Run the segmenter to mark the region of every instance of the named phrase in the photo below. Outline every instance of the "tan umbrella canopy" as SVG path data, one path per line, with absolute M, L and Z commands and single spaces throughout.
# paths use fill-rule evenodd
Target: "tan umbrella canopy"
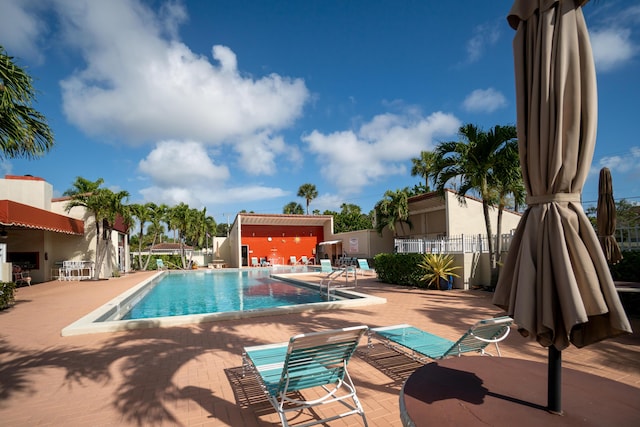
M 597 226 L 599 241 L 606 259 L 611 264 L 617 264 L 623 257 L 617 242 L 614 236 L 616 229 L 616 209 L 613 194 L 613 189 L 611 173 L 609 169 L 605 167 L 600 170 L 599 181 L 599 187 L 597 207 Z
M 581 347 L 631 331 L 596 235 L 581 205 L 581 192 L 591 164 L 595 144 L 597 113 L 597 93 L 594 63 L 587 29 L 581 7 L 587 0 L 516 0 L 508 17 L 509 24 L 517 31 L 513 42 L 517 105 L 517 126 L 521 167 L 527 194 L 527 208 L 515 234 L 495 291 L 493 302 L 512 316 L 522 335 L 534 337 L 542 345 L 550 348 L 549 409 L 559 413 L 560 351 L 572 344 Z

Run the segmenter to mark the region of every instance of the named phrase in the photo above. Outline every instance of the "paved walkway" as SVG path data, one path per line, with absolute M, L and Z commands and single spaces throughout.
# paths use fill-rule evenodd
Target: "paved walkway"
M 158 328 L 115 333 L 60 337 L 61 329 L 151 274 L 135 273 L 120 278 L 94 282 L 50 282 L 18 289 L 16 306 L 0 313 L 0 425 L 14 426 L 59 425 L 71 426 L 134 425 L 229 426 L 269 426 L 278 424 L 278 419 L 251 377 L 241 378 L 241 352 L 243 346 L 284 341 L 293 334 L 361 324 L 374 326 L 408 323 L 454 340 L 476 320 L 501 313 L 491 302 L 491 294 L 480 291 L 428 291 L 388 286 L 371 279 L 359 282 L 361 291 L 387 298 L 388 304 L 343 310 L 276 316 L 167 328 Z M 357 355 L 350 364 L 350 372 L 356 383 L 370 426 L 400 426 L 398 396 L 403 381 L 419 366 L 405 358 L 377 347 L 369 356 Z M 640 333 L 607 341 L 579 350 L 573 347 L 563 353 L 564 367 L 593 373 L 640 388 Z M 540 361 L 546 361 L 546 350 L 513 332 L 501 347 L 504 356 Z M 362 425 L 359 417 L 350 417 L 331 424 L 341 426 Z M 546 390 L 540 390 L 540 405 L 546 402 Z M 635 330 L 640 331 L 639 319 L 631 319 Z M 305 421 L 305 415 L 296 419 L 296 423 Z

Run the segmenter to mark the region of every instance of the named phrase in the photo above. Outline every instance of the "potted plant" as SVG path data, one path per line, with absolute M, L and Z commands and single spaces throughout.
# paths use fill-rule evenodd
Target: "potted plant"
M 424 273 L 420 280 L 427 283 L 427 289 L 434 285 L 439 287 L 442 290 L 451 289 L 450 276 L 455 277 L 461 277 L 453 271 L 462 267 L 452 265 L 454 261 L 453 256 L 448 254 L 442 254 L 428 253 L 423 255 L 422 261 L 419 263 L 419 267 L 423 270 Z

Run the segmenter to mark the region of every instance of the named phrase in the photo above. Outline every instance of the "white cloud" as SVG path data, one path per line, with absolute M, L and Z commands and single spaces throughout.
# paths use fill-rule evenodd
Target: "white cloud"
M 475 112 L 485 112 L 490 113 L 507 105 L 506 99 L 502 93 L 492 88 L 486 89 L 477 89 L 467 96 L 463 102 L 463 108 L 468 111 Z
M 302 138 L 311 152 L 317 155 L 320 172 L 324 179 L 330 182 L 343 194 L 350 194 L 356 192 L 365 186 L 390 175 L 407 173 L 404 162 L 419 155 L 420 151 L 433 149 L 435 137 L 455 134 L 461 123 L 454 115 L 437 112 L 427 117 L 418 116 L 413 113 L 402 115 L 388 113 L 376 116 L 369 122 L 364 124 L 356 131 L 351 130 L 324 134 L 316 130 Z
M 257 175 L 261 174 L 268 175 L 273 175 L 278 171 L 276 161 L 286 157 L 286 152 L 290 150 L 297 153 L 297 148 L 291 148 L 286 145 L 282 137 L 278 136 L 272 137 L 266 132 L 262 132 L 240 139 L 235 145 L 235 149 L 240 155 L 238 162 L 238 166 L 250 175 Z
M 142 189 L 140 192 L 144 200 L 153 202 L 159 204 L 163 203 L 172 206 L 176 205 L 182 202 L 193 208 L 200 208 L 204 206 L 218 207 L 246 203 L 253 204 L 258 201 L 278 199 L 291 194 L 286 191 L 279 188 L 257 185 L 246 185 L 239 187 L 235 187 L 225 188 L 209 181 L 203 181 L 189 188 L 183 187 L 167 187 L 153 186 Z
M 153 201 L 157 203 L 164 203 L 171 206 L 182 202 L 194 207 L 210 206 L 275 199 L 288 195 L 286 191 L 276 187 L 270 187 L 257 184 L 249 184 L 238 187 L 228 187 L 231 174 L 227 166 L 217 165 L 207 151 L 204 144 L 192 141 L 178 141 L 172 140 L 160 142 L 144 159 L 139 162 L 139 170 L 151 179 L 151 185 L 140 191 L 145 201 Z
M 597 31 L 593 31 L 590 36 L 596 67 L 602 71 L 609 71 L 620 67 L 630 60 L 636 54 L 638 49 L 634 46 L 631 37 L 631 32 L 629 29 L 613 28 L 608 28 Z
M 46 28 L 45 23 L 34 14 L 30 12 L 39 7 L 38 2 L 25 0 L 26 1 L 18 2 L 11 0 L 1 0 L 0 5 L 0 39 L 9 56 L 20 58 L 28 59 L 36 63 L 41 63 L 44 59 L 44 55 L 42 55 L 38 48 L 37 43 L 42 33 Z
M 484 23 L 486 24 L 479 25 L 474 28 L 472 38 L 467 41 L 467 52 L 468 56 L 467 61 L 471 63 L 478 61 L 482 56 L 487 46 L 492 46 L 499 40 L 500 34 L 499 26 L 493 23 Z
M 599 162 L 598 172 L 601 167 L 608 167 L 613 172 L 625 173 L 639 169 L 640 151 L 640 147 L 631 147 L 629 154 L 622 156 L 611 156 L 603 157 Z
M 186 18 L 179 12 L 166 13 L 162 19 L 145 6 L 134 0 L 115 2 L 84 1 L 67 4 L 58 11 L 63 17 L 65 40 L 78 49 L 87 65 L 61 82 L 65 113 L 70 121 L 90 135 L 115 135 L 136 142 L 141 142 L 163 138 L 190 139 L 216 144 L 232 138 L 285 128 L 301 115 L 303 106 L 310 96 L 303 81 L 273 74 L 256 79 L 238 71 L 236 54 L 228 47 L 216 45 L 212 49 L 213 62 L 193 52 L 177 39 L 168 39 L 162 34 L 175 34 L 177 25 Z
M 138 168 L 155 182 L 161 185 L 187 187 L 205 181 L 224 182 L 229 176 L 229 172 L 226 166 L 216 166 L 208 155 L 203 144 L 196 142 L 164 141 L 157 144 L 156 148 L 150 152 L 146 158 L 140 161 Z

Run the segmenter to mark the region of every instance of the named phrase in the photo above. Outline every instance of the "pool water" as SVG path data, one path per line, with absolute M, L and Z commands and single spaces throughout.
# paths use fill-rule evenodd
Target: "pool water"
M 223 272 L 191 272 L 167 274 L 154 285 L 149 286 L 133 303 L 132 308 L 120 318 L 121 320 L 144 319 L 195 314 L 261 310 L 278 307 L 327 301 L 327 295 L 321 296 L 317 290 L 287 283 L 270 277 L 271 270 L 242 270 Z

